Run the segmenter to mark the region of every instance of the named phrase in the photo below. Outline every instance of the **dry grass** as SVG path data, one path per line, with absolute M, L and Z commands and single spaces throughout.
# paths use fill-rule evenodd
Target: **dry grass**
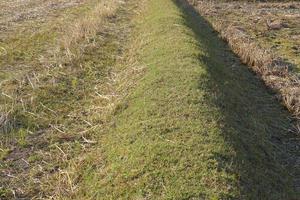
M 51 73 L 56 73 L 54 67 L 59 68 L 70 65 L 82 56 L 87 48 L 94 45 L 92 38 L 94 38 L 99 31 L 104 29 L 103 25 L 108 18 L 114 15 L 120 1 L 101 2 L 100 0 L 93 9 L 83 16 L 70 24 L 64 24 L 65 27 L 61 27 L 60 34 L 56 41 L 57 45 L 49 48 L 46 55 L 39 55 L 42 69 L 35 66 L 36 70 L 34 68 L 28 73 L 23 74 L 21 77 L 16 77 L 12 79 L 5 80 L 0 83 L 3 90 L 2 95 L 8 100 L 6 106 L 1 105 L 2 109 L 2 120 L 6 123 L 1 123 L 2 129 L 12 129 L 6 126 L 13 124 L 14 117 L 8 117 L 14 114 L 13 110 L 20 104 L 25 111 L 29 104 L 34 104 L 34 89 L 58 82 L 56 75 Z M 16 90 L 22 90 L 26 90 L 26 93 L 19 94 Z M 27 91 L 28 87 L 30 91 Z
M 135 60 L 135 55 L 133 54 L 132 47 L 137 48 L 141 43 L 140 41 L 136 41 L 117 62 L 119 66 L 114 69 L 113 75 L 107 83 L 111 86 L 110 93 L 104 94 L 98 94 L 90 108 L 90 113 L 95 112 L 99 115 L 101 113 L 101 119 L 106 122 L 101 125 L 96 125 L 84 131 L 86 133 L 91 131 L 101 135 L 106 133 L 113 124 L 112 118 L 114 113 L 123 107 L 124 100 L 136 85 L 138 81 L 145 72 L 145 68 L 141 66 L 138 66 Z M 84 172 L 90 171 L 86 169 L 100 168 L 104 167 L 104 159 L 100 153 L 101 151 L 101 146 L 98 147 L 94 146 L 90 148 L 70 160 L 66 157 L 73 150 L 69 149 L 66 154 L 63 150 L 60 150 L 63 158 L 58 162 L 67 163 L 67 167 L 53 175 L 51 183 L 47 182 L 48 177 L 42 182 L 47 183 L 43 186 L 45 191 L 50 189 L 48 188 L 53 188 L 51 194 L 51 198 L 56 199 L 66 199 L 67 195 L 69 200 L 82 196 L 82 191 L 87 186 L 83 185 L 86 181 L 93 185 L 93 180 L 82 180 L 87 178 Z M 93 144 L 102 145 L 98 135 L 91 136 L 89 133 L 88 137 L 92 137 L 94 139 L 87 139 L 82 135 L 83 144 L 87 145 L 95 145 Z M 97 102 L 97 98 L 103 99 L 107 100 L 107 105 Z M 103 173 L 100 170 L 99 173 Z
M 93 1 L 92 8 L 87 10 L 84 14 L 74 21 L 67 22 L 58 28 L 59 36 L 48 50 L 39 55 L 39 62 L 27 72 L 1 82 L 1 127 L 2 132 L 0 148 L 1 158 L 4 162 L 0 166 L 0 172 L 1 181 L 0 194 L 1 198 L 48 198 L 52 199 L 63 198 L 67 195 L 75 194 L 77 183 L 80 179 L 80 170 L 89 163 L 90 147 L 94 146 L 97 142 L 98 135 L 104 132 L 109 124 L 110 115 L 118 105 L 119 99 L 126 95 L 126 89 L 135 84 L 130 81 L 144 70 L 137 67 L 133 64 L 124 69 L 114 69 L 120 47 L 120 43 L 126 35 L 118 31 L 127 31 L 126 26 L 122 29 L 115 27 L 117 23 L 115 17 L 116 12 L 124 2 L 115 0 L 109 2 L 103 1 Z M 121 94 L 117 93 L 121 87 L 123 92 Z M 98 160 L 93 158 L 94 162 Z
M 0 30 L 3 34 L 4 31 L 10 31 L 14 29 L 18 26 L 22 26 L 26 21 L 41 20 L 46 20 L 49 16 L 53 16 L 58 15 L 58 12 L 60 12 L 67 8 L 75 7 L 85 3 L 87 0 L 9 0 L 5 1 L 0 1 Z
M 218 31 L 223 39 L 226 40 L 232 49 L 241 59 L 241 61 L 249 66 L 263 79 L 267 86 L 274 90 L 279 94 L 278 96 L 282 101 L 289 111 L 293 114 L 295 118 L 300 119 L 300 83 L 299 76 L 294 72 L 292 72 L 291 66 L 287 63 L 282 61 L 283 59 L 279 57 L 277 53 L 269 49 L 264 48 L 252 37 L 248 33 L 245 29 L 239 26 L 236 26 L 234 22 L 226 20 L 228 16 L 224 15 L 222 20 L 216 17 L 218 15 L 210 14 L 218 12 L 215 8 L 220 9 L 222 5 L 218 7 L 214 2 L 198 1 L 194 1 L 190 0 L 189 2 L 195 5 L 198 10 L 207 18 L 214 28 L 214 29 Z M 285 3 L 288 5 L 283 4 L 275 4 L 281 8 L 283 6 L 289 7 L 296 4 L 294 3 Z M 269 4 L 262 4 L 265 6 L 276 7 L 271 3 Z
M 77 46 L 83 43 L 90 43 L 92 38 L 96 35 L 99 29 L 103 28 L 103 22 L 107 17 L 111 17 L 115 12 L 118 6 L 119 1 L 113 0 L 113 1 L 101 2 L 97 4 L 89 14 L 89 15 L 79 19 L 73 24 L 68 27 L 67 28 L 60 41 L 62 48 L 66 56 L 70 59 L 75 58 L 83 53 L 79 50 L 85 49 Z
M 44 177 L 45 181 L 42 181 L 44 190 L 52 189 L 50 198 L 55 199 L 66 199 L 66 195 L 70 199 L 78 198 L 82 195 L 82 191 L 86 186 L 81 184 L 86 181 L 87 181 L 84 172 L 89 171 L 86 169 L 101 168 L 104 164 L 104 160 L 101 154 L 99 154 L 101 146 L 97 147 L 93 145 L 101 145 L 101 135 L 106 133 L 113 124 L 112 118 L 115 112 L 122 108 L 124 102 L 123 101 L 135 87 L 139 80 L 145 72 L 145 68 L 138 63 L 136 55 L 136 49 L 139 49 L 143 42 L 137 36 L 131 38 L 125 44 L 129 44 L 123 52 L 123 53 L 116 58 L 115 66 L 111 67 L 106 77 L 106 81 L 94 86 L 96 90 L 91 101 L 85 111 L 89 113 L 89 117 L 85 117 L 89 122 L 90 127 L 80 133 L 82 139 L 82 143 L 86 147 L 79 154 L 72 158 L 73 149 L 64 149 L 57 146 L 56 147 L 61 154 L 61 156 L 58 162 L 68 164 L 64 169 L 60 170 L 51 177 L 51 182 L 46 181 L 50 178 L 48 176 Z M 129 29 L 129 24 L 119 30 L 109 30 L 112 31 L 124 31 L 128 34 Z M 95 121 L 101 121 L 101 124 L 95 125 Z M 89 146 L 93 146 L 93 148 L 88 148 Z M 114 33 L 117 34 L 123 35 L 120 33 Z M 93 182 L 88 183 L 93 185 Z

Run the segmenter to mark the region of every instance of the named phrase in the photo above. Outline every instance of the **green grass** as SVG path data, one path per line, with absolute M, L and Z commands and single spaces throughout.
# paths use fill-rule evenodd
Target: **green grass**
M 0 149 L 0 161 L 2 161 L 9 153 L 9 149 Z
M 93 152 L 104 160 L 84 169 L 82 180 L 76 198 L 81 199 L 293 199 L 294 195 L 291 178 L 284 167 L 280 164 L 284 157 L 285 146 L 274 139 L 285 140 L 289 125 L 288 114 L 266 89 L 262 83 L 234 56 L 224 42 L 220 40 L 210 26 L 190 8 L 169 0 L 151 0 L 146 3 L 144 12 L 139 18 L 137 29 L 139 37 L 143 39 L 143 47 L 137 50 L 140 64 L 147 66 L 147 73 L 117 111 L 113 119 L 114 123 L 113 129 L 100 138 L 100 150 Z

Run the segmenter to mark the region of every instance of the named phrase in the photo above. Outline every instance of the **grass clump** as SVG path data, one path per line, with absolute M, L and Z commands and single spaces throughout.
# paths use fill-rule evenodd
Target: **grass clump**
M 7 155 L 9 154 L 10 150 L 8 149 L 0 149 L 0 161 L 6 158 Z

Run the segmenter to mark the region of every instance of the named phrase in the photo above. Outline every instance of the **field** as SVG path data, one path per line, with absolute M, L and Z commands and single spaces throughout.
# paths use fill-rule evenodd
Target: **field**
M 280 57 L 282 62 L 284 62 L 295 71 L 299 71 L 300 61 L 300 24 L 298 23 L 300 19 L 300 2 L 275 3 L 277 2 L 268 3 L 238 2 L 216 3 L 211 2 L 207 4 L 203 3 L 201 6 L 205 12 L 203 13 L 208 19 L 217 21 L 224 26 L 229 26 L 237 28 L 241 33 L 246 35 L 251 39 L 256 41 L 261 47 L 272 51 L 276 57 Z
M 84 4 L 84 0 L 55 0 L 57 1 L 49 0 L 44 1 L 38 0 L 39 1 L 25 0 L 10 0 L 6 1 L 2 1 L 0 4 L 1 8 L 1 33 L 5 33 L 3 32 L 15 29 L 18 25 L 20 27 L 25 22 L 36 20 L 40 20 L 40 21 L 49 19 L 50 16 L 57 16 L 61 12 L 68 8 L 75 7 L 81 4 Z
M 299 119 L 300 95 L 299 70 L 299 48 L 300 26 L 298 22 L 300 19 L 300 6 L 299 2 L 279 2 L 281 1 L 270 2 L 226 1 L 228 2 L 210 1 L 194 1 L 190 0 L 189 2 L 194 5 L 196 9 L 200 11 L 201 15 L 205 17 L 218 32 L 220 32 L 222 38 L 227 41 L 235 53 L 240 57 L 243 62 L 251 67 L 265 82 L 268 86 L 279 94 L 278 97 L 295 116 Z
M 273 2 L 265 3 L 242 1 L 153 0 L 49 0 L 45 1 L 21 0 L 0 1 L 0 199 L 179 199 L 268 199 L 297 200 L 300 196 L 300 125 L 299 38 L 300 3 L 295 2 Z
M 48 196 L 57 197 L 64 190 L 70 190 L 69 186 L 60 186 L 60 184 L 69 184 L 69 174 L 62 170 L 73 163 L 72 159 L 78 159 L 74 156 L 86 153 L 88 146 L 92 146 L 94 142 L 88 137 L 94 131 L 105 123 L 105 113 L 110 111 L 112 106 L 109 98 L 113 98 L 113 85 L 109 85 L 112 81 L 114 74 L 111 70 L 121 47 L 118 42 L 125 38 L 117 31 L 125 31 L 121 29 L 116 30 L 114 15 L 120 4 L 119 0 L 106 3 L 99 1 L 90 1 L 85 3 L 68 3 L 73 6 L 56 11 L 49 8 L 51 14 L 36 18 L 22 21 L 18 24 L 8 24 L 9 30 L 3 31 L 2 47 L 4 52 L 1 56 L 1 93 L 0 102 L 1 140 L 0 144 L 1 152 L 1 198 L 36 198 Z M 53 5 L 60 2 L 51 1 Z M 51 181 L 51 174 L 55 181 Z

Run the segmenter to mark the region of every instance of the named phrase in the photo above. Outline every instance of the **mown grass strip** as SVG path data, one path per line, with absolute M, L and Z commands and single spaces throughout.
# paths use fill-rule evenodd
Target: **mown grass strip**
M 116 111 L 112 130 L 101 138 L 101 155 L 105 156 L 101 164 L 85 169 L 77 197 L 79 199 L 292 199 L 294 194 L 291 179 L 281 162 L 285 157 L 285 147 L 281 141 L 288 138 L 286 131 L 289 127 L 288 113 L 275 101 L 262 84 L 230 51 L 226 44 L 220 40 L 209 25 L 192 10 L 181 3 L 170 0 L 150 0 L 145 5 L 145 10 L 138 20 L 137 32 L 143 40 L 142 48 L 137 50 L 140 64 L 147 66 L 147 72 L 132 93 Z

